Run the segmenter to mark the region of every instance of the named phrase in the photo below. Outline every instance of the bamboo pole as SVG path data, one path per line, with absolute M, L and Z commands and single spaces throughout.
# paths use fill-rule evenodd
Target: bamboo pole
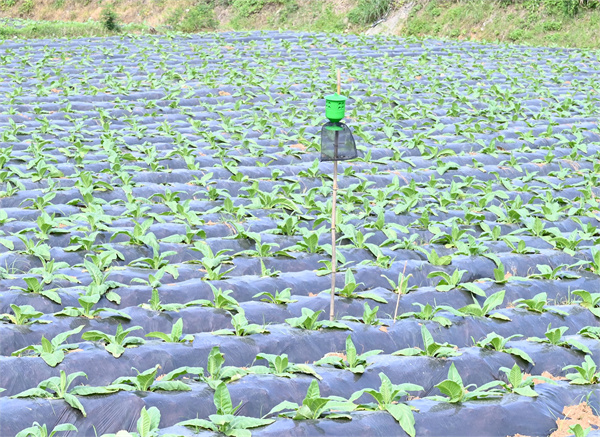
M 335 297 L 336 279 L 337 266 L 336 247 L 336 207 L 338 184 L 337 185 L 338 164 L 337 160 L 339 136 L 339 131 L 335 131 L 334 150 L 333 173 L 332 207 L 331 230 L 332 265 L 331 287 L 330 308 L 330 319 L 332 322 L 335 318 L 334 306 L 335 302 L 334 295 Z M 338 68 L 337 73 L 337 94 L 341 94 L 341 72 Z

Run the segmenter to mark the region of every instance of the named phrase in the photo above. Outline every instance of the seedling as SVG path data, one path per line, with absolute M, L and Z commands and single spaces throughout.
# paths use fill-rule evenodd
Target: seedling
M 347 299 L 358 298 L 367 299 L 371 299 L 379 303 L 387 304 L 387 300 L 376 294 L 371 292 L 366 292 L 354 293 L 359 284 L 357 284 L 354 276 L 351 269 L 347 269 L 345 275 L 345 284 L 343 289 L 336 288 L 338 295 L 342 297 Z
M 221 270 L 223 264 L 231 262 L 232 257 L 223 255 L 231 250 L 226 249 L 220 250 L 215 255 L 209 245 L 203 242 L 195 242 L 192 250 L 198 251 L 202 253 L 202 259 L 194 262 L 199 262 L 204 268 L 206 272 L 206 276 L 202 279 L 210 281 L 223 279 L 230 272 L 234 269 L 233 267 L 223 272 Z
M 383 324 L 377 317 L 377 313 L 379 309 L 379 306 L 375 306 L 375 307 L 371 309 L 367 302 L 364 302 L 363 314 L 361 318 L 350 316 L 344 316 L 343 319 L 361 323 L 363 323 L 366 325 L 372 325 L 377 326 Z
M 212 389 L 216 389 L 221 383 L 228 383 L 239 379 L 248 373 L 248 371 L 234 366 L 224 366 L 224 356 L 220 351 L 219 347 L 215 346 L 211 350 L 208 356 L 207 363 L 207 368 L 208 376 L 204 376 L 204 372 L 198 372 L 200 380 L 208 384 Z
M 288 417 L 297 420 L 315 420 L 320 418 L 339 419 L 348 419 L 352 418 L 344 412 L 353 411 L 358 407 L 350 401 L 337 396 L 321 397 L 318 382 L 314 379 L 307 389 L 307 393 L 301 405 L 288 401 L 284 401 L 272 408 L 264 417 L 277 413 L 282 417 Z M 286 412 L 280 413 L 286 410 L 292 410 Z
M 289 363 L 288 356 L 287 354 L 277 355 L 261 353 L 256 356 L 257 361 L 261 359 L 268 361 L 268 367 L 262 366 L 254 366 L 249 369 L 253 373 L 259 373 L 272 374 L 276 376 L 291 378 L 297 373 L 307 374 L 313 376 L 319 380 L 323 378 L 311 367 L 305 364 L 299 364 Z
M 372 350 L 359 355 L 351 339 L 349 334 L 346 340 L 346 353 L 344 357 L 338 356 L 341 354 L 335 354 L 327 355 L 313 364 L 318 365 L 331 365 L 335 367 L 348 370 L 356 374 L 360 374 L 364 373 L 365 369 L 368 364 L 366 358 L 376 355 L 383 352 L 382 350 Z
M 505 290 L 501 290 L 486 298 L 482 307 L 474 296 L 473 299 L 474 303 L 461 308 L 454 313 L 457 315 L 479 317 L 486 317 L 503 321 L 510 321 L 511 319 L 505 315 L 497 312 L 491 313 L 495 308 L 501 305 L 504 300 Z
M 94 263 L 88 260 L 84 260 L 84 265 L 92 280 L 89 285 L 85 287 L 86 293 L 88 295 L 94 295 L 105 296 L 110 301 L 117 304 L 121 303 L 121 297 L 111 289 L 122 287 L 126 285 L 115 281 L 109 281 L 108 278 L 110 273 L 105 273 Z
M 506 338 L 505 338 L 493 332 L 486 336 L 483 340 L 475 343 L 475 346 L 479 347 L 483 349 L 489 349 L 514 355 L 524 360 L 533 365 L 534 363 L 530 356 L 522 350 L 517 348 L 506 347 L 506 343 L 514 338 L 523 337 L 519 334 L 515 334 Z
M 280 291 L 275 291 L 275 296 L 271 293 L 267 292 L 263 292 L 255 294 L 253 298 L 264 296 L 261 301 L 267 302 L 275 304 L 285 304 L 297 302 L 297 300 L 291 298 L 291 288 L 287 288 Z
M 23 356 L 26 351 L 33 351 L 33 354 L 29 353 L 26 356 L 40 356 L 50 367 L 54 367 L 63 361 L 65 355 L 65 351 L 72 350 L 78 348 L 79 344 L 63 344 L 67 338 L 79 332 L 84 328 L 81 324 L 78 328 L 57 334 L 55 337 L 49 340 L 42 336 L 41 341 L 41 345 L 32 345 L 25 347 L 13 352 L 11 356 Z
M 26 287 L 15 286 L 11 286 L 10 289 L 19 290 L 29 293 L 33 293 L 38 294 L 47 298 L 55 303 L 60 304 L 62 302 L 60 297 L 56 291 L 59 288 L 48 289 L 44 289 L 45 285 L 44 281 L 32 276 L 33 277 L 25 277 L 22 279 L 26 282 Z
M 36 320 L 45 314 L 37 311 L 30 305 L 23 305 L 21 306 L 13 304 L 10 304 L 11 310 L 12 308 L 14 314 L 7 314 L 9 313 L 0 314 L 0 319 L 8 320 L 8 322 L 17 325 L 29 325 L 35 323 L 51 323 L 50 321 L 44 320 Z
M 580 303 L 581 306 L 588 309 L 593 314 L 600 319 L 600 293 L 591 293 L 585 290 L 577 290 L 572 292 L 573 295 L 579 296 L 582 300 Z
M 160 366 L 156 366 L 140 373 L 136 368 L 131 368 L 136 371 L 137 375 L 133 377 L 119 377 L 108 386 L 110 388 L 127 391 L 190 391 L 191 387 L 183 382 L 175 379 L 180 376 L 191 373 L 192 374 L 203 373 L 203 368 L 189 367 L 187 366 L 178 368 L 164 375 L 157 380 L 157 373 Z
M 127 432 L 127 435 L 133 437 L 156 437 L 158 434 L 161 415 L 157 407 L 151 407 L 147 410 L 144 406 L 140 413 L 140 417 L 136 424 L 137 433 L 133 433 Z M 117 435 L 121 435 L 121 431 L 116 434 L 106 434 L 102 437 L 117 437 Z
M 453 403 L 459 403 L 477 400 L 501 397 L 504 391 L 493 387 L 501 386 L 503 382 L 497 381 L 492 381 L 479 387 L 474 384 L 464 386 L 463 382 L 456 368 L 454 363 L 452 363 L 448 373 L 449 378 L 434 386 L 439 389 L 443 396 L 436 395 L 427 397 L 432 400 Z M 475 387 L 472 391 L 470 387 Z
M 183 320 L 184 319 L 180 318 L 173 324 L 172 329 L 170 334 L 166 334 L 162 332 L 156 331 L 151 332 L 145 335 L 145 337 L 151 337 L 158 338 L 168 343 L 180 343 L 191 342 L 194 340 L 194 336 L 191 334 L 183 335 Z
M 87 414 L 79 399 L 73 394 L 77 394 L 75 389 L 69 390 L 70 385 L 72 384 L 73 380 L 81 376 L 87 379 L 87 375 L 83 372 L 76 372 L 68 375 L 61 369 L 59 377 L 52 377 L 42 381 L 38 384 L 36 388 L 32 388 L 10 397 L 13 398 L 33 398 L 56 399 L 63 399 L 72 407 L 80 412 L 85 418 Z M 97 394 L 90 391 L 91 392 L 85 394 Z M 102 393 L 106 393 L 105 389 Z
M 409 391 L 422 391 L 424 387 L 414 384 L 405 383 L 403 384 L 392 384 L 389 378 L 383 373 L 378 373 L 382 383 L 378 390 L 367 388 L 356 392 L 348 399 L 352 402 L 360 398 L 364 393 L 368 394 L 374 398 L 377 403 L 371 403 L 361 404 L 357 406 L 357 410 L 370 411 L 386 411 L 391 414 L 409 436 L 414 437 L 416 433 L 414 426 L 415 422 L 413 412 L 414 408 L 401 402 L 401 398 L 407 396 Z
M 100 299 L 102 297 L 98 294 L 91 295 L 83 295 L 77 299 L 81 307 L 66 307 L 62 310 L 56 313 L 55 316 L 83 317 L 90 319 L 100 317 L 100 313 L 110 313 L 105 317 L 119 317 L 127 320 L 131 320 L 131 317 L 127 314 L 119 310 L 104 307 L 93 309 Z
M 180 426 L 185 426 L 194 429 L 197 433 L 201 429 L 206 429 L 228 436 L 250 436 L 248 429 L 268 425 L 274 422 L 274 419 L 255 418 L 251 417 L 237 415 L 236 413 L 242 405 L 241 402 L 237 407 L 233 407 L 230 395 L 226 385 L 221 382 L 216 388 L 214 396 L 214 404 L 218 413 L 209 416 L 209 420 L 201 419 L 192 419 L 176 423 Z
M 537 397 L 538 393 L 533 388 L 536 379 L 551 384 L 556 384 L 552 379 L 541 376 L 540 375 L 530 376 L 524 379 L 521 371 L 518 365 L 515 363 L 511 370 L 505 367 L 501 367 L 500 370 L 506 374 L 508 380 L 508 384 L 502 382 L 502 386 L 509 392 L 524 396 L 533 397 Z
M 233 315 L 231 322 L 234 328 L 232 329 L 220 329 L 212 332 L 215 335 L 225 335 L 246 336 L 255 334 L 259 334 L 270 333 L 267 329 L 257 324 L 249 324 L 248 320 L 246 319 L 244 310 L 239 306 L 237 309 L 237 314 Z
M 534 337 L 530 337 L 526 340 L 541 343 L 551 344 L 555 346 L 558 346 L 570 348 L 572 347 L 578 349 L 586 354 L 592 354 L 589 348 L 580 342 L 576 340 L 572 339 L 563 339 L 562 336 L 569 328 L 565 326 L 557 328 L 552 329 L 550 323 L 545 334 L 545 338 Z
M 293 327 L 305 330 L 334 329 L 351 330 L 351 328 L 340 322 L 332 321 L 318 321 L 318 317 L 324 311 L 322 310 L 315 312 L 303 306 L 302 311 L 302 316 L 294 318 L 285 319 L 286 323 Z
M 391 355 L 402 356 L 428 356 L 438 358 L 445 358 L 450 357 L 459 356 L 463 353 L 458 352 L 458 347 L 447 343 L 439 344 L 435 342 L 431 334 L 424 324 L 421 327 L 421 332 L 424 346 L 424 350 L 418 347 L 405 348 L 397 351 Z
M 441 279 L 435 287 L 436 291 L 446 292 L 458 287 L 464 274 L 467 270 L 460 270 L 456 269 L 450 276 L 447 272 L 439 271 L 431 272 L 427 277 L 429 278 L 440 277 Z
M 540 314 L 546 312 L 552 312 L 559 315 L 564 316 L 569 315 L 565 311 L 553 308 L 548 308 L 545 306 L 547 301 L 547 294 L 544 292 L 536 294 L 532 299 L 518 299 L 513 302 L 516 308 L 524 308 L 530 311 L 535 312 Z
M 420 307 L 420 311 L 406 312 L 397 316 L 397 319 L 402 319 L 412 317 L 423 320 L 433 321 L 440 324 L 441 326 L 448 327 L 452 325 L 452 323 L 447 317 L 435 315 L 441 311 L 447 311 L 453 313 L 457 312 L 452 308 L 444 305 L 436 306 L 434 309 L 429 303 L 425 305 L 413 301 L 412 305 Z
M 128 337 L 129 333 L 135 330 L 144 329 L 139 326 L 134 326 L 124 330 L 119 322 L 115 336 L 96 330 L 92 330 L 85 332 L 82 336 L 82 340 L 97 341 L 102 341 L 107 351 L 116 358 L 120 357 L 125 352 L 125 348 L 137 346 L 146 343 L 141 337 Z
M 573 369 L 577 372 L 565 374 L 566 378 L 570 380 L 570 384 L 578 385 L 599 384 L 600 382 L 600 372 L 597 372 L 597 366 L 593 360 L 589 355 L 586 355 L 581 365 L 571 365 L 563 367 L 562 371 Z
M 417 248 L 426 255 L 429 263 L 435 266 L 442 266 L 449 265 L 452 261 L 452 256 L 439 256 L 434 248 L 429 252 L 422 248 Z
M 17 433 L 15 437 L 53 437 L 56 433 L 61 432 L 65 432 L 72 431 L 77 432 L 78 430 L 73 424 L 67 423 L 59 424 L 54 427 L 49 434 L 46 424 L 41 425 L 37 422 L 34 422 L 32 426 L 24 429 Z

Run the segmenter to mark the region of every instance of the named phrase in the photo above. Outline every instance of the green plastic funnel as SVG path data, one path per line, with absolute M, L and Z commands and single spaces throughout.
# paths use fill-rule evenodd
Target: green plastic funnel
M 325 96 L 326 102 L 326 118 L 330 120 L 330 122 L 335 123 L 339 122 L 344 118 L 345 114 L 345 103 L 348 97 L 341 95 L 337 94 L 333 94 Z

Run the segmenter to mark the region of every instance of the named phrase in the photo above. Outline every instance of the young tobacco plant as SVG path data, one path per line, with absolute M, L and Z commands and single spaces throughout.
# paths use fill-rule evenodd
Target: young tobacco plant
M 541 343 L 551 344 L 555 346 L 559 346 L 569 348 L 574 348 L 578 349 L 586 354 L 592 354 L 589 348 L 580 342 L 576 340 L 572 339 L 563 339 L 563 335 L 569 328 L 565 326 L 557 328 L 552 329 L 550 323 L 545 334 L 545 338 L 534 337 L 530 337 L 526 340 Z
M 177 423 L 177 425 L 187 427 L 193 429 L 197 432 L 201 429 L 206 429 L 226 436 L 239 437 L 247 437 L 251 435 L 249 429 L 268 425 L 274 422 L 274 419 L 257 418 L 242 416 L 236 414 L 242 405 L 241 402 L 237 407 L 233 407 L 229 391 L 225 383 L 221 383 L 215 388 L 214 399 L 214 404 L 217 410 L 216 414 L 209 415 L 208 420 L 202 419 L 191 419 Z
M 447 327 L 452 325 L 452 323 L 447 317 L 436 315 L 439 311 L 446 311 L 450 312 L 454 314 L 455 310 L 454 309 L 444 305 L 436 306 L 435 309 L 428 303 L 426 305 L 416 302 L 412 303 L 412 305 L 420 307 L 420 311 L 405 312 L 397 316 L 397 319 L 402 319 L 412 317 L 422 320 L 434 321 L 442 326 Z
M 485 317 L 505 321 L 510 321 L 511 319 L 505 315 L 497 312 L 491 313 L 495 308 L 501 305 L 504 300 L 505 290 L 500 290 L 485 299 L 483 306 L 481 306 L 475 297 L 473 297 L 474 303 L 453 311 L 453 313 L 460 316 Z
M 56 399 L 63 399 L 72 407 L 80 412 L 85 417 L 87 415 L 83 406 L 79 400 L 75 395 L 83 395 L 104 394 L 111 393 L 111 390 L 101 387 L 97 387 L 77 386 L 69 390 L 73 380 L 81 376 L 88 378 L 84 372 L 77 372 L 67 375 L 62 369 L 59 377 L 52 377 L 40 382 L 37 387 L 29 389 L 10 397 L 13 398 L 33 398 Z
M 286 323 L 293 327 L 308 330 L 331 329 L 351 330 L 351 328 L 340 322 L 324 320 L 322 321 L 318 321 L 319 315 L 325 311 L 321 310 L 315 312 L 303 306 L 302 311 L 302 316 L 294 318 L 285 319 Z
M 264 297 L 260 300 L 262 301 L 275 304 L 287 304 L 297 302 L 297 300 L 291 298 L 291 288 L 288 287 L 280 291 L 276 291 L 274 295 L 268 292 L 263 292 L 253 295 L 253 298 Z
M 204 372 L 202 368 L 190 367 L 187 366 L 178 368 L 162 376 L 157 380 L 157 373 L 160 366 L 156 366 L 140 373 L 136 368 L 131 368 L 137 372 L 137 375 L 132 377 L 119 377 L 107 387 L 127 391 L 190 391 L 191 387 L 183 382 L 175 379 L 180 376 L 187 374 L 196 374 Z
M 573 369 L 577 372 L 565 374 L 566 378 L 570 381 L 570 384 L 578 385 L 599 384 L 600 382 L 600 372 L 597 372 L 597 365 L 589 355 L 586 355 L 581 365 L 571 365 L 563 367 L 562 371 Z
M 576 290 L 571 293 L 581 298 L 580 306 L 588 309 L 596 317 L 600 318 L 600 293 L 592 293 L 588 291 L 584 290 Z
M 224 356 L 220 351 L 219 346 L 214 346 L 209 353 L 207 361 L 207 367 L 206 369 L 208 374 L 206 377 L 203 372 L 197 372 L 200 380 L 208 384 L 212 389 L 216 389 L 221 383 L 227 383 L 235 381 L 248 374 L 248 371 L 234 366 L 224 366 Z
M 81 331 L 85 327 L 81 324 L 78 328 L 57 334 L 55 337 L 49 340 L 42 336 L 40 345 L 32 345 L 25 347 L 13 352 L 11 356 L 23 356 L 26 351 L 33 351 L 33 353 L 27 353 L 26 356 L 40 356 L 50 367 L 54 367 L 63 361 L 65 355 L 65 351 L 77 349 L 79 345 L 77 344 L 63 344 L 67 338 Z
M 441 279 L 435 287 L 436 291 L 446 292 L 458 287 L 461 281 L 462 277 L 467 271 L 465 270 L 460 270 L 456 269 L 450 276 L 447 272 L 439 271 L 431 272 L 427 277 L 429 278 L 440 277 Z
M 36 320 L 45 314 L 44 313 L 37 311 L 30 305 L 20 305 L 10 304 L 11 309 L 13 310 L 13 314 L 4 313 L 0 315 L 0 320 L 6 320 L 10 323 L 17 325 L 28 325 L 36 323 L 44 324 L 52 322 L 45 320 Z
M 294 374 L 298 373 L 307 374 L 313 376 L 319 380 L 323 379 L 316 371 L 306 364 L 299 364 L 289 363 L 288 355 L 286 354 L 278 355 L 261 353 L 256 356 L 257 361 L 258 360 L 262 359 L 268 362 L 268 366 L 253 366 L 248 370 L 256 374 L 270 374 L 281 377 L 291 378 L 295 376 Z
M 168 343 L 180 343 L 191 342 L 194 340 L 194 336 L 191 334 L 183 335 L 183 319 L 179 318 L 173 325 L 170 335 L 159 331 L 154 331 L 149 333 L 144 336 L 147 337 L 151 337 L 158 338 Z
M 143 329 L 141 326 L 134 326 L 127 329 L 124 331 L 120 322 L 117 328 L 115 336 L 96 330 L 92 330 L 85 332 L 82 336 L 82 340 L 95 341 L 102 341 L 107 351 L 116 358 L 120 357 L 125 352 L 125 348 L 128 347 L 138 346 L 144 344 L 145 342 L 141 337 L 128 337 L 129 333 L 136 330 Z
M 356 409 L 364 411 L 386 411 L 393 416 L 407 434 L 412 437 L 416 436 L 413 408 L 400 401 L 402 397 L 407 396 L 409 391 L 422 391 L 424 387 L 414 384 L 392 384 L 389 378 L 383 373 L 379 373 L 381 384 L 379 390 L 369 388 L 360 390 L 351 395 L 348 401 L 353 402 L 361 397 L 365 393 L 370 395 L 377 403 L 373 403 L 359 404 Z
M 359 284 L 357 284 L 354 276 L 351 269 L 347 269 L 345 275 L 345 284 L 343 289 L 335 288 L 338 295 L 347 299 L 358 298 L 367 299 L 371 299 L 379 303 L 387 304 L 387 300 L 376 294 L 371 292 L 366 292 L 354 293 Z
M 456 368 L 454 363 L 452 363 L 448 373 L 448 378 L 435 386 L 439 389 L 443 396 L 436 395 L 427 397 L 432 400 L 453 403 L 460 403 L 468 401 L 501 397 L 503 394 L 503 390 L 492 388 L 503 385 L 500 381 L 492 381 L 479 387 L 474 384 L 464 386 L 463 382 Z M 472 390 L 470 390 L 471 387 L 476 387 Z
M 230 263 L 232 258 L 231 256 L 223 255 L 231 250 L 228 249 L 220 250 L 215 255 L 209 245 L 203 242 L 195 242 L 192 250 L 202 252 L 202 259 L 198 261 L 192 261 L 200 263 L 204 267 L 206 274 L 202 279 L 209 281 L 223 279 L 230 272 L 234 269 L 233 267 L 221 273 L 222 266 L 226 263 Z
M 19 290 L 23 291 L 27 293 L 31 293 L 38 294 L 45 297 L 55 303 L 60 304 L 62 303 L 61 299 L 59 295 L 56 291 L 58 288 L 49 289 L 45 289 L 45 283 L 37 277 L 25 277 L 22 279 L 26 282 L 26 287 L 15 286 L 11 286 L 10 289 Z
M 46 424 L 41 425 L 37 422 L 35 422 L 29 427 L 24 429 L 17 433 L 15 437 L 54 437 L 55 434 L 61 432 L 66 432 L 71 431 L 78 432 L 78 429 L 72 424 L 68 423 L 58 424 L 49 433 Z
M 516 308 L 524 308 L 530 311 L 535 312 L 541 314 L 547 312 L 551 312 L 562 316 L 566 316 L 569 314 L 567 312 L 554 308 L 550 308 L 546 307 L 547 299 L 547 294 L 544 292 L 536 294 L 532 299 L 518 299 L 513 302 Z
M 458 351 L 458 347 L 447 343 L 439 344 L 435 342 L 431 334 L 424 324 L 421 327 L 421 332 L 424 345 L 424 350 L 417 347 L 406 348 L 396 351 L 391 355 L 402 356 L 428 356 L 438 358 L 444 358 L 462 355 L 462 353 Z
M 316 365 L 331 365 L 334 367 L 348 370 L 356 374 L 360 374 L 364 373 L 365 369 L 368 364 L 366 358 L 382 353 L 384 350 L 372 350 L 361 354 L 357 354 L 356 348 L 349 334 L 346 340 L 346 352 L 345 356 L 338 356 L 341 354 L 329 354 L 314 363 Z
M 246 319 L 244 310 L 239 306 L 237 309 L 237 314 L 233 315 L 231 322 L 233 326 L 233 329 L 221 329 L 213 331 L 213 335 L 225 335 L 246 336 L 255 334 L 259 334 L 270 333 L 267 329 L 257 324 L 249 324 L 248 320 Z
M 474 342 L 475 346 L 484 349 L 489 349 L 510 354 L 516 356 L 533 365 L 534 363 L 530 356 L 522 350 L 517 348 L 506 347 L 507 342 L 515 338 L 522 337 L 522 334 L 515 334 L 506 338 L 499 335 L 494 332 L 492 332 L 483 339 L 478 342 Z
M 140 416 L 136 424 L 137 432 L 127 432 L 127 437 L 154 437 L 158 436 L 160 419 L 161 417 L 160 411 L 155 407 L 151 407 L 147 410 L 144 406 L 140 412 Z M 122 431 L 116 434 L 105 434 L 101 437 L 113 437 L 122 436 Z
M 363 313 L 362 317 L 345 316 L 341 319 L 362 323 L 368 325 L 378 326 L 383 324 L 377 317 L 378 309 L 379 311 L 379 306 L 376 306 L 373 308 L 370 307 L 367 302 L 364 302 L 364 306 Z
M 127 320 L 131 320 L 131 317 L 125 313 L 119 310 L 108 308 L 101 308 L 93 309 L 100 299 L 102 295 L 97 294 L 83 295 L 77 299 L 81 307 L 66 307 L 61 311 L 55 313 L 55 316 L 82 317 L 93 319 L 99 317 L 101 313 L 105 312 L 110 314 L 105 317 L 118 317 Z
M 355 404 L 348 400 L 337 396 L 321 397 L 319 386 L 317 381 L 313 380 L 307 389 L 307 393 L 301 405 L 288 401 L 284 401 L 273 407 L 264 417 L 277 413 L 282 417 L 288 417 L 294 420 L 315 420 L 320 418 L 339 419 L 352 419 L 349 415 L 343 413 L 353 411 L 358 407 Z M 286 410 L 291 411 L 280 413 Z
M 537 375 L 532 375 L 524 379 L 521 371 L 518 365 L 515 363 L 511 370 L 505 367 L 501 367 L 500 370 L 506 374 L 508 380 L 508 384 L 504 383 L 501 384 L 506 391 L 523 396 L 533 397 L 537 397 L 538 393 L 534 389 L 534 380 L 540 380 L 552 384 L 556 384 L 552 379 Z

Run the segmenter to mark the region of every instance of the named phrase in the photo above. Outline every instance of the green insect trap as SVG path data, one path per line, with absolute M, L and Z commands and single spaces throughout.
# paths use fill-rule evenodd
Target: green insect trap
M 321 161 L 333 161 L 333 178 L 332 201 L 331 230 L 331 245 L 332 249 L 331 254 L 332 259 L 331 266 L 332 271 L 331 282 L 330 321 L 335 319 L 334 305 L 335 301 L 334 297 L 336 289 L 337 254 L 336 251 L 336 205 L 338 185 L 337 183 L 338 165 L 338 161 L 353 159 L 357 157 L 357 152 L 355 142 L 350 129 L 340 121 L 345 117 L 345 106 L 347 97 L 340 95 L 341 82 L 340 69 L 337 72 L 337 93 L 325 96 L 326 104 L 326 118 L 330 121 L 322 127 L 321 134 Z
M 338 94 L 325 96 L 326 102 L 326 117 L 330 120 L 322 127 L 321 134 L 321 161 L 337 161 L 353 159 L 357 157 L 357 152 L 355 142 L 351 132 L 346 124 L 339 122 L 344 118 L 346 97 Z

